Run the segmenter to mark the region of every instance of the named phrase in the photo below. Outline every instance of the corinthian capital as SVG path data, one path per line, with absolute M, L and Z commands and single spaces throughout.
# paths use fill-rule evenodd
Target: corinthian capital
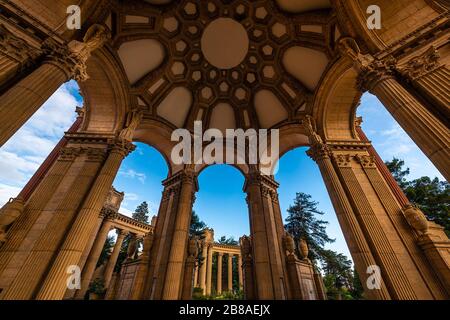
M 393 77 L 397 61 L 391 55 L 382 60 L 375 59 L 374 57 L 369 54 L 363 54 L 355 40 L 352 38 L 347 37 L 341 39 L 339 42 L 338 47 L 342 55 L 348 57 L 353 63 L 354 68 L 358 73 L 358 86 L 361 91 L 371 91 L 380 81 Z
M 408 80 L 413 81 L 425 75 L 439 67 L 439 60 L 440 56 L 438 52 L 435 47 L 431 46 L 429 49 L 422 54 L 410 60 L 406 65 L 399 68 L 399 70 Z
M 89 77 L 86 70 L 86 63 L 92 52 L 99 48 L 109 39 L 110 35 L 107 28 L 99 24 L 95 24 L 89 28 L 84 37 L 82 42 L 75 40 L 71 41 L 68 45 L 61 44 L 50 38 L 45 41 L 42 46 L 42 50 L 46 56 L 48 62 L 55 64 L 66 72 L 67 76 L 78 81 L 86 81 Z

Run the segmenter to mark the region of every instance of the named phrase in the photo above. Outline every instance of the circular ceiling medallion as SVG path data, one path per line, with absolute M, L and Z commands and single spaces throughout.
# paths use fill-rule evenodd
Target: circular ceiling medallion
M 238 22 L 230 18 L 218 18 L 210 23 L 205 29 L 201 41 L 201 45 L 202 51 L 207 61 L 212 65 L 220 69 L 230 69 L 239 65 L 245 58 L 247 54 L 249 46 L 249 39 L 245 28 Z

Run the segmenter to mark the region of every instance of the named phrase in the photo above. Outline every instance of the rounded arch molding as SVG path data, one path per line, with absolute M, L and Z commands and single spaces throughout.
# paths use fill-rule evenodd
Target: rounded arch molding
M 125 117 L 128 111 L 132 110 L 132 105 L 127 87 L 125 86 L 126 80 L 123 73 L 119 69 L 113 67 L 117 62 L 112 54 L 105 47 L 96 51 L 89 60 L 87 67 L 89 79 L 79 84 L 81 95 L 83 96 L 86 115 L 83 123 L 82 130 L 92 132 L 108 134 L 114 134 L 122 128 Z

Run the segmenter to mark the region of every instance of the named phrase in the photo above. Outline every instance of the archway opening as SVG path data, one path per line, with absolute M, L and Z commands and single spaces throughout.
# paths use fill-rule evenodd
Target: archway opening
M 275 176 L 275 180 L 281 185 L 278 190 L 279 196 L 279 201 L 285 228 L 293 237 L 296 243 L 298 257 L 302 256 L 300 240 L 305 239 L 309 248 L 308 257 L 322 276 L 325 287 L 327 291 L 328 299 L 360 299 L 362 292 L 356 287 L 358 280 L 355 274 L 352 259 L 347 245 L 318 166 L 306 153 L 309 147 L 298 147 L 289 151 L 280 158 L 278 171 Z
M 213 165 L 202 170 L 198 176 L 199 190 L 196 195 L 196 200 L 192 209 L 200 220 L 204 222 L 203 228 L 212 228 L 214 237 L 211 274 L 211 280 L 205 284 L 211 287 L 203 289 L 201 283 L 194 285 L 194 298 L 198 298 L 204 295 L 210 296 L 215 299 L 243 299 L 242 280 L 239 280 L 239 271 L 240 265 L 238 255 L 240 253 L 239 240 L 241 236 L 249 234 L 249 227 L 248 208 L 245 200 L 246 196 L 243 190 L 245 179 L 244 175 L 237 168 L 227 165 Z M 207 262 L 207 257 L 201 252 L 200 264 Z M 231 260 L 231 281 L 229 277 L 230 271 L 229 264 Z M 218 266 L 221 259 L 221 267 Z

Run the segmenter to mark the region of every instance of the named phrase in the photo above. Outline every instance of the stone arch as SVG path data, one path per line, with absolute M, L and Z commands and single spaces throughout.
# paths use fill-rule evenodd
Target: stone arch
M 171 141 L 172 129 L 167 125 L 160 121 L 154 120 L 150 120 L 144 119 L 143 123 L 140 126 L 136 131 L 133 138 L 134 141 L 139 142 L 145 143 L 153 147 L 160 152 L 166 161 L 168 169 L 168 177 L 182 170 L 185 167 L 182 165 L 178 165 L 174 164 L 171 160 L 171 152 L 173 148 L 176 144 L 176 142 Z
M 82 126 L 82 131 L 90 131 L 100 133 L 113 134 L 122 127 L 125 116 L 128 111 L 132 109 L 128 89 L 123 85 L 125 80 L 124 75 L 118 71 L 113 66 L 118 63 L 105 47 L 100 50 L 97 50 L 88 61 L 88 70 L 89 78 L 87 81 L 79 83 L 80 88 L 86 109 L 86 114 L 84 122 Z
M 318 133 L 327 140 L 353 140 L 358 138 L 354 128 L 355 112 L 361 97 L 362 93 L 357 87 L 357 75 L 351 65 L 351 61 L 340 59 L 330 68 L 315 96 L 313 110 L 313 115 L 316 121 Z

